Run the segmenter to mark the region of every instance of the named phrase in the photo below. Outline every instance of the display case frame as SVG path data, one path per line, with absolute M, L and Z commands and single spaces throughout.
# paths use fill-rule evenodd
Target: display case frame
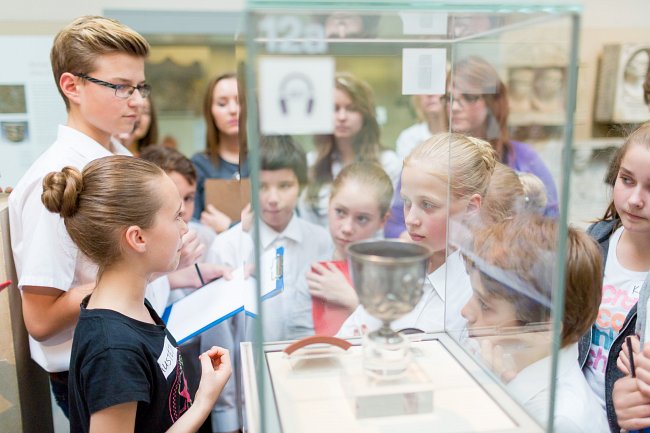
M 561 178 L 557 181 L 559 201 L 557 256 L 553 277 L 552 307 L 554 312 L 550 326 L 554 336 L 551 349 L 552 364 L 550 377 L 556 377 L 564 296 L 567 220 L 567 205 L 569 198 L 569 175 L 571 166 L 578 65 L 577 59 L 581 6 L 568 4 L 552 5 L 535 5 L 504 2 L 496 4 L 472 3 L 467 2 L 441 3 L 426 1 L 411 1 L 407 6 L 393 1 L 367 1 L 347 2 L 333 1 L 305 2 L 250 0 L 245 14 L 247 33 L 241 40 L 238 56 L 247 66 L 245 70 L 247 101 L 247 132 L 252 184 L 252 198 L 259 195 L 259 180 L 260 136 L 282 131 L 263 131 L 264 99 L 260 89 L 257 60 L 263 56 L 299 57 L 329 55 L 348 57 L 359 54 L 355 44 L 364 46 L 363 55 L 396 54 L 406 47 L 436 47 L 456 44 L 470 46 L 472 41 L 488 41 L 497 47 L 501 42 L 492 38 L 508 32 L 515 34 L 519 30 L 563 20 L 562 59 L 536 62 L 530 66 L 540 70 L 550 66 L 562 72 L 562 112 L 553 114 L 553 125 L 562 124 L 562 152 L 554 163 L 560 166 Z M 381 26 L 374 33 L 342 38 L 314 36 L 300 33 L 293 37 L 282 37 L 277 34 L 262 36 L 258 33 L 260 22 L 266 17 L 286 14 L 300 20 L 307 16 L 330 13 L 335 11 L 359 12 L 371 15 L 428 12 L 434 14 L 449 14 L 459 19 L 486 16 L 509 17 L 509 20 L 499 21 L 495 28 L 488 28 L 480 32 L 440 37 L 403 35 L 402 39 L 391 41 L 382 34 L 391 30 Z M 256 338 L 253 345 L 246 344 L 242 351 L 247 399 L 252 404 L 247 406 L 251 422 L 259 422 L 259 426 L 249 426 L 249 431 L 282 431 L 266 358 L 267 354 L 279 350 L 288 343 L 264 343 L 261 321 L 254 323 Z M 513 403 L 512 410 L 526 427 L 519 431 L 537 431 L 534 423 L 528 424 L 529 417 Z M 505 61 L 497 67 L 503 74 L 526 63 L 520 58 L 515 61 Z M 439 338 L 455 350 L 462 350 L 448 334 L 432 334 L 431 338 Z M 258 226 L 252 232 L 257 258 L 262 254 Z M 550 380 L 551 395 L 549 413 L 554 414 L 555 382 Z M 509 400 L 498 385 L 493 396 L 501 401 Z M 453 51 L 445 53 L 447 62 L 453 64 L 458 53 Z M 541 32 L 532 32 L 529 41 L 521 42 L 535 45 L 534 40 Z M 260 212 L 259 204 L 253 200 L 253 211 Z M 308 134 L 288 130 L 287 133 L 301 136 Z M 545 34 L 546 43 L 552 45 L 552 38 Z M 463 363 L 472 359 L 461 356 Z M 469 51 L 481 46 L 478 42 Z M 546 430 L 553 431 L 552 422 Z M 327 49 L 318 48 L 324 42 Z M 253 370 L 257 376 L 253 382 Z M 512 406 L 507 403 L 509 413 Z

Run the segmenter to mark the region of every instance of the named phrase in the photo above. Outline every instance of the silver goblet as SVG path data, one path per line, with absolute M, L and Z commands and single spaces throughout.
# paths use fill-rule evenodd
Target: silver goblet
M 376 240 L 352 243 L 348 247 L 350 269 L 354 287 L 360 302 L 369 314 L 381 320 L 383 326 L 364 337 L 364 364 L 367 372 L 374 376 L 385 377 L 397 376 L 406 370 L 409 361 L 408 352 L 408 341 L 401 335 L 390 327 L 391 322 L 412 311 L 422 297 L 424 281 L 427 271 L 428 260 L 432 253 L 430 249 L 422 245 L 399 240 Z

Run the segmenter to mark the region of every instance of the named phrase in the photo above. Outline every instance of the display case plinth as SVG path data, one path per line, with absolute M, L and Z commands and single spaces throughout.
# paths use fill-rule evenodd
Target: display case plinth
M 391 416 L 409 415 L 433 412 L 433 385 L 431 379 L 417 362 L 411 362 L 403 373 L 396 377 L 388 378 L 374 377 L 367 374 L 360 363 L 348 363 L 341 376 L 343 387 L 352 405 L 355 415 L 357 419 Z

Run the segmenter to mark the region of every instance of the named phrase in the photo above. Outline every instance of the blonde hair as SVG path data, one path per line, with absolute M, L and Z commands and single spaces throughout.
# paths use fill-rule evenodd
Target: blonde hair
M 149 50 L 149 44 L 140 34 L 115 20 L 99 16 L 83 16 L 76 19 L 59 31 L 54 40 L 50 55 L 52 68 L 57 87 L 64 100 L 67 110 L 70 106 L 69 101 L 60 87 L 59 82 L 62 74 L 66 72 L 75 73 L 89 73 L 94 70 L 96 59 L 100 56 L 115 53 L 121 53 L 144 58 L 148 56 Z
M 525 200 L 524 189 L 516 172 L 509 167 L 501 163 L 497 162 L 490 180 L 487 191 L 481 206 L 480 212 L 482 224 L 490 224 L 499 222 L 512 217 L 520 210 L 523 205 Z
M 374 192 L 377 200 L 381 218 L 384 217 L 389 211 L 394 191 L 391 180 L 381 166 L 375 163 L 367 162 L 356 162 L 347 166 L 338 174 L 333 183 L 330 196 L 331 201 L 340 190 L 349 182 L 357 182 L 363 185 L 365 190 L 370 190 Z
M 519 180 L 523 188 L 525 201 L 525 205 L 528 210 L 542 214 L 544 213 L 547 203 L 546 187 L 539 177 L 531 173 L 523 172 L 519 174 Z
M 150 228 L 154 223 L 156 214 L 162 205 L 162 197 L 156 191 L 155 185 L 159 183 L 164 174 L 163 170 L 152 163 L 138 158 L 126 156 L 108 156 L 92 161 L 80 172 L 76 168 L 68 166 L 57 172 L 52 172 L 46 175 L 43 182 L 42 202 L 49 211 L 60 214 L 71 238 L 83 253 L 99 266 L 99 275 L 107 267 L 115 263 L 122 255 L 120 236 L 129 226 L 135 225 L 145 229 Z
M 487 191 L 491 176 L 497 163 L 495 151 L 489 143 L 483 140 L 456 133 L 440 133 L 434 135 L 414 148 L 404 161 L 405 167 L 416 162 L 431 166 L 429 173 L 439 178 L 445 182 L 450 182 L 452 195 L 457 198 L 466 197 L 477 193 L 483 198 Z

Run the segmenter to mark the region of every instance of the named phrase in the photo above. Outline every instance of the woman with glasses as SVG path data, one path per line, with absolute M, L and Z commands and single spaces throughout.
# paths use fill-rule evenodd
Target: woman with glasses
M 248 168 L 245 160 L 240 166 L 239 122 L 240 108 L 237 79 L 235 73 L 227 73 L 216 77 L 210 81 L 204 98 L 203 111 L 206 127 L 206 147 L 204 151 L 196 154 L 191 158 L 197 173 L 197 187 L 194 214 L 194 219 L 200 219 L 202 223 L 211 227 L 218 233 L 227 229 L 232 223 L 229 217 L 211 205 L 205 206 L 205 196 L 204 185 L 206 179 L 237 179 L 241 177 L 248 177 Z
M 457 62 L 453 68 L 453 76 L 448 83 L 448 93 L 442 98 L 446 105 L 452 130 L 489 141 L 496 151 L 500 161 L 518 172 L 532 173 L 542 180 L 546 188 L 547 204 L 543 214 L 554 217 L 558 212 L 557 190 L 553 179 L 548 169 L 536 151 L 530 145 L 509 139 L 508 120 L 509 109 L 507 89 L 492 65 L 481 58 L 473 56 Z
M 349 73 L 338 73 L 335 78 L 335 125 L 334 134 L 317 136 L 315 140 L 315 151 L 308 153 L 307 157 L 310 168 L 310 183 L 302 195 L 299 205 L 300 217 L 327 228 L 327 213 L 332 181 L 343 168 L 351 163 L 361 161 L 378 163 L 386 172 L 394 185 L 398 180 L 401 168 L 401 161 L 393 151 L 383 149 L 380 140 L 380 129 L 376 118 L 373 92 L 369 84 Z
M 536 151 L 530 145 L 509 139 L 508 120 L 509 108 L 507 88 L 492 65 L 483 59 L 475 56 L 471 56 L 455 63 L 452 68 L 453 74 L 448 75 L 447 93 L 441 97 L 451 130 L 488 141 L 496 151 L 499 161 L 518 172 L 532 173 L 542 181 L 546 190 L 547 200 L 544 215 L 552 217 L 558 215 L 558 199 L 556 186 L 550 172 Z M 398 199 L 399 184 L 391 210 L 391 217 L 385 227 L 385 237 L 399 237 L 405 230 L 401 200 Z

